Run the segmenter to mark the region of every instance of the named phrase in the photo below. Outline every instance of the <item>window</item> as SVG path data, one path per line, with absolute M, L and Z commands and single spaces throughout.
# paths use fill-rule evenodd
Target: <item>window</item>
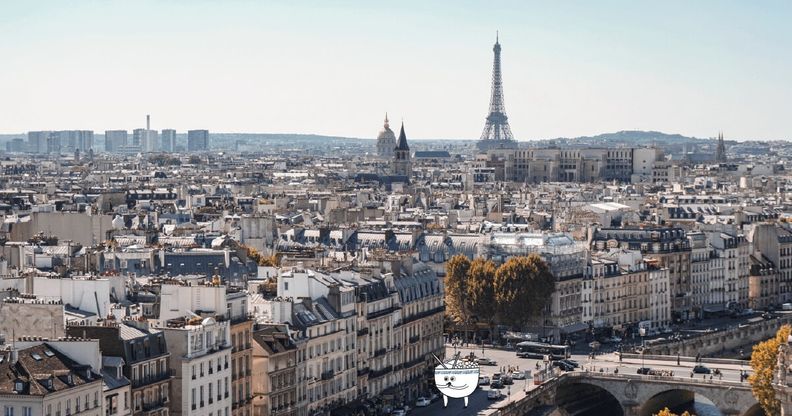
M 10 406 L 4 406 L 4 416 L 14 416 L 14 407 Z

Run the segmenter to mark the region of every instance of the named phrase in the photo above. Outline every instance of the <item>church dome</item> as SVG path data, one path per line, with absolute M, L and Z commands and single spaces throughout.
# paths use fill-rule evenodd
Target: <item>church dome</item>
M 386 116 L 383 128 L 379 133 L 377 137 L 378 142 L 379 141 L 384 140 L 393 140 L 394 144 L 396 139 L 395 134 L 390 128 L 388 119 L 386 114 Z
M 389 126 L 389 121 L 386 113 L 383 129 L 379 133 L 377 137 L 377 144 L 376 144 L 378 156 L 385 159 L 389 159 L 393 157 L 394 151 L 396 144 L 396 136 Z

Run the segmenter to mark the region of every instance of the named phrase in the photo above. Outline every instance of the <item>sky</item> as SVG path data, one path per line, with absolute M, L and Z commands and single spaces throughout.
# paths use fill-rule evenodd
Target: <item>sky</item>
M 792 1 L 620 1 L 278 1 L 20 1 L 0 0 L 0 133 L 63 129 L 133 129 L 145 126 L 145 114 L 151 114 L 152 129 L 208 129 L 212 132 L 299 133 L 375 138 L 387 111 L 393 127 L 403 120 L 409 139 L 478 139 L 488 111 L 495 32 L 499 30 L 506 109 L 513 134 L 519 140 L 572 137 L 625 130 L 652 130 L 709 138 L 722 131 L 727 139 L 792 139 L 792 24 Z

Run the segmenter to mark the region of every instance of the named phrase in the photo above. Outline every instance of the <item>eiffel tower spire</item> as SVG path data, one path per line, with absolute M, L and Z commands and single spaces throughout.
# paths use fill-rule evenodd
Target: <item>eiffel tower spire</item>
M 494 56 L 491 93 L 489 113 L 486 119 L 485 126 L 478 144 L 479 150 L 485 151 L 492 148 L 516 148 L 517 145 L 511 133 L 506 114 L 503 98 L 503 90 L 501 68 L 501 46 L 499 42 L 499 35 L 496 31 L 496 42 L 493 48 Z

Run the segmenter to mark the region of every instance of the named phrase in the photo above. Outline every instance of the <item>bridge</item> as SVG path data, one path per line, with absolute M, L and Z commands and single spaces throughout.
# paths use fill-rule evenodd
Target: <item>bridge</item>
M 592 372 L 567 372 L 552 379 L 528 393 L 526 397 L 501 408 L 494 414 L 498 416 L 523 416 L 540 406 L 556 406 L 560 413 L 573 416 L 595 409 L 607 409 L 607 414 L 615 416 L 651 416 L 666 407 L 673 408 L 693 401 L 694 395 L 698 394 L 708 399 L 726 416 L 761 416 L 765 414 L 753 396 L 749 384 L 726 381 L 706 380 L 695 378 L 596 373 Z

